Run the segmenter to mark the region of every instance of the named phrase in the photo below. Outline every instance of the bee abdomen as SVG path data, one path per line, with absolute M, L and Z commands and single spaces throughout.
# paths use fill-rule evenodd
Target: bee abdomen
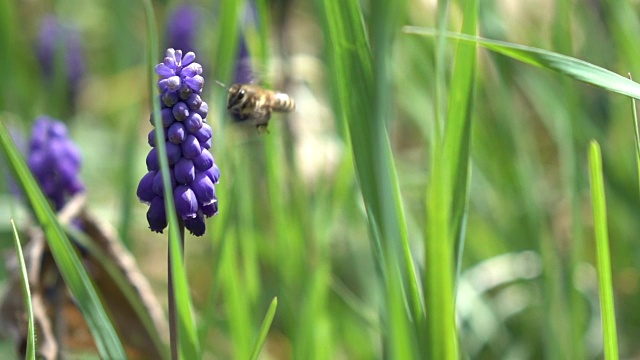
M 274 111 L 285 112 L 290 112 L 295 110 L 295 102 L 292 97 L 284 93 L 276 93 L 272 106 Z

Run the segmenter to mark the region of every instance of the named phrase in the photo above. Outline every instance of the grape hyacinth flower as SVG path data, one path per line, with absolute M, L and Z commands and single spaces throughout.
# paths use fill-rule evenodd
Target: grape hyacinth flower
M 199 11 L 195 6 L 189 5 L 179 5 L 172 13 L 168 19 L 166 28 L 167 30 L 166 36 L 168 47 L 176 49 L 180 49 L 186 53 L 191 52 L 196 50 L 194 44 L 198 28 L 199 18 Z
M 139 200 L 150 205 L 146 216 L 151 230 L 161 233 L 167 225 L 164 200 L 164 187 L 160 170 L 158 154 L 155 147 L 155 131 L 163 131 L 170 172 L 171 184 L 177 214 L 184 222 L 186 228 L 195 236 L 202 236 L 205 231 L 204 217 L 209 217 L 218 213 L 218 205 L 215 189 L 220 173 L 209 150 L 211 146 L 212 129 L 206 121 L 209 106 L 200 97 L 204 84 L 201 65 L 195 62 L 195 54 L 189 51 L 183 56 L 182 51 L 169 48 L 163 62 L 156 66 L 156 72 L 159 76 L 158 87 L 160 94 L 161 114 L 163 129 L 152 129 L 147 139 L 152 148 L 147 157 L 146 161 L 148 172 L 140 181 L 137 192 Z
M 80 83 L 85 73 L 85 61 L 80 36 L 77 30 L 68 26 L 64 26 L 59 22 L 55 16 L 49 15 L 44 18 L 42 22 L 36 48 L 37 58 L 48 81 L 53 82 L 56 66 L 56 59 L 58 48 L 60 48 L 66 79 L 68 85 L 69 99 L 73 99 L 78 92 Z
M 239 40 L 239 47 L 237 56 L 236 61 L 236 67 L 234 73 L 234 83 L 239 84 L 251 84 L 254 80 L 254 75 L 252 69 L 251 59 L 248 50 L 245 38 L 242 34 Z
M 81 161 L 80 153 L 74 142 L 69 138 L 66 126 L 61 122 L 46 116 L 41 116 L 34 123 L 30 140 L 28 157 L 27 162 L 30 169 L 45 194 L 53 203 L 56 210 L 60 210 L 69 198 L 78 193 L 84 191 L 84 186 L 79 176 Z

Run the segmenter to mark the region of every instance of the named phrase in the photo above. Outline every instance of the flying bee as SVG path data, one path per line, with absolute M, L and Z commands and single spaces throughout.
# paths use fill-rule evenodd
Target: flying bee
M 266 129 L 272 112 L 290 112 L 295 110 L 295 102 L 289 95 L 280 92 L 269 90 L 253 84 L 233 84 L 228 91 L 228 97 L 227 108 L 232 116 L 238 121 L 253 120 L 258 130 Z

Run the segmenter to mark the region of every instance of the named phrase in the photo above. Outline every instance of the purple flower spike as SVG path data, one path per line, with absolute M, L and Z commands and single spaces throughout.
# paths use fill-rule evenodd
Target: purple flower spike
M 167 24 L 167 38 L 168 46 L 190 52 L 195 50 L 194 45 L 198 28 L 200 11 L 196 7 L 188 5 L 182 5 L 177 7 L 169 17 Z
M 236 60 L 236 68 L 234 74 L 234 83 L 241 84 L 247 84 L 251 83 L 254 79 L 254 75 L 252 70 L 251 61 L 246 42 L 244 36 L 240 36 L 240 42 L 238 52 Z
M 44 192 L 54 205 L 56 210 L 60 210 L 71 196 L 84 191 L 84 186 L 79 176 L 81 161 L 80 153 L 76 145 L 69 139 L 66 126 L 62 122 L 43 116 L 34 122 L 34 127 L 30 141 L 30 148 L 27 163 L 31 171 L 41 186 Z
M 63 71 L 63 79 L 66 80 L 68 94 L 68 98 L 73 106 L 75 97 L 80 91 L 80 84 L 85 74 L 85 60 L 79 32 L 75 28 L 62 23 L 54 15 L 49 15 L 44 18 L 41 24 L 38 42 L 36 48 L 37 57 L 44 74 L 46 78 L 50 83 L 56 81 L 56 71 Z M 56 62 L 57 56 L 61 56 L 62 63 L 60 68 L 56 66 Z
M 171 184 L 177 214 L 182 218 L 187 229 L 196 236 L 202 236 L 206 229 L 204 218 L 217 214 L 218 210 L 215 186 L 220 176 L 220 172 L 209 149 L 211 147 L 212 127 L 205 122 L 209 107 L 202 99 L 200 95 L 204 85 L 201 65 L 195 62 L 196 57 L 194 53 L 189 51 L 184 54 L 181 50 L 167 49 L 163 62 L 157 65 L 156 72 L 159 76 L 158 87 L 163 108 L 161 112 L 164 139 L 171 176 Z M 141 201 L 151 204 L 147 217 L 151 230 L 161 232 L 166 226 L 167 221 L 164 211 L 164 203 L 160 204 L 164 194 L 164 186 L 161 175 L 155 137 L 157 129 L 151 131 L 148 136 L 148 142 L 152 147 L 147 158 L 147 167 L 149 171 L 141 180 L 138 187 L 138 196 Z M 34 158 L 34 162 L 43 161 Z

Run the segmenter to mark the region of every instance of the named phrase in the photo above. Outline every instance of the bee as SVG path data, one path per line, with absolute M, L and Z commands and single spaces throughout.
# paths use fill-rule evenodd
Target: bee
M 253 120 L 258 130 L 266 130 L 272 112 L 290 112 L 295 110 L 295 103 L 292 97 L 284 93 L 265 89 L 259 86 L 251 84 L 234 84 L 228 90 L 228 97 L 227 108 L 232 116 L 238 121 Z

